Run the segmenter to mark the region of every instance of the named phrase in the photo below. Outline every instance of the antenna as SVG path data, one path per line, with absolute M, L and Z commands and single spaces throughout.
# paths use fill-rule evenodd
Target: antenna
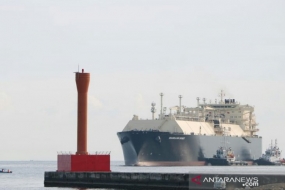
M 79 63 L 78 65 L 78 74 L 79 72 Z

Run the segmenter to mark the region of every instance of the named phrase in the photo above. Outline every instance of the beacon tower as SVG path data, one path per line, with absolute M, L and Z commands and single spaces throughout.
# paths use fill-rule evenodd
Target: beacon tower
M 75 154 L 67 153 L 59 153 L 57 157 L 58 159 L 58 167 L 57 171 L 78 172 L 78 171 L 82 172 L 86 171 L 91 172 L 91 171 L 110 172 L 110 152 L 104 153 L 101 150 L 97 155 L 97 151 L 94 155 L 87 152 L 87 128 L 88 102 L 88 91 L 90 79 L 90 73 L 85 73 L 83 68 L 81 72 L 75 72 L 75 78 L 77 89 L 78 94 L 77 113 L 77 150 Z
M 86 155 L 88 154 L 87 149 L 87 118 L 88 104 L 87 106 L 88 100 L 88 91 L 90 79 L 90 73 L 84 73 L 84 69 L 82 69 L 82 73 L 79 72 L 75 73 L 75 77 L 78 95 L 77 116 L 77 150 L 76 155 Z

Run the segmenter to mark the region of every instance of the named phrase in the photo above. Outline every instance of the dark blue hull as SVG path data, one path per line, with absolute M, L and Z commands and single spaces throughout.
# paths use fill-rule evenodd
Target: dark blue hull
M 127 165 L 137 165 L 154 166 L 171 165 L 176 166 L 199 165 L 205 165 L 206 158 L 211 158 L 215 154 L 218 147 L 223 145 L 224 137 L 222 136 L 190 135 L 178 134 L 170 134 L 169 132 L 147 131 L 128 131 L 126 132 L 118 132 L 117 134 L 121 143 L 124 155 L 125 163 Z M 262 153 L 262 138 L 254 137 L 247 138 L 228 136 L 227 135 L 226 140 L 234 152 L 238 160 L 251 161 L 259 157 Z
M 220 166 L 235 166 L 242 165 L 240 166 L 245 165 L 252 165 L 252 161 L 247 161 L 249 162 L 243 161 L 228 161 L 227 159 L 215 158 L 207 158 L 205 161 L 205 165 Z
M 225 159 L 213 158 L 209 158 L 205 160 L 206 164 L 206 165 L 221 166 L 227 166 L 232 165 Z
M 282 163 L 280 162 L 271 162 L 267 160 L 260 158 L 261 159 L 254 160 L 254 164 L 259 165 L 268 165 L 266 166 L 273 165 L 271 166 L 278 165 L 282 165 Z

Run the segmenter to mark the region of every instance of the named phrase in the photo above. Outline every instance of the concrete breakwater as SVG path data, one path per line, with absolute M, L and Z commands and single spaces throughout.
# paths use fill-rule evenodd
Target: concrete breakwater
M 189 176 L 186 174 L 175 174 L 145 173 L 132 173 L 110 172 L 111 173 L 99 172 L 45 172 L 45 179 L 44 183 L 45 187 L 79 187 L 94 188 L 98 188 L 137 189 L 139 188 L 144 189 L 158 188 L 171 189 L 175 188 L 184 189 L 188 189 L 189 185 Z
M 249 175 L 241 174 L 203 174 L 183 173 L 185 174 L 177 173 L 138 173 L 116 172 L 45 172 L 45 176 L 44 183 L 45 187 L 75 187 L 96 188 L 131 189 L 214 189 L 214 187 L 224 186 L 228 189 L 243 188 L 248 187 L 252 188 L 275 183 L 281 183 L 285 181 L 285 175 L 275 175 L 253 174 Z

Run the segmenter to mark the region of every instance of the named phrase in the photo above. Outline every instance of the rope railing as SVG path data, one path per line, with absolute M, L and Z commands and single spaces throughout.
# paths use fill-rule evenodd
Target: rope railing
M 88 152 L 88 155 L 110 155 L 111 153 L 111 151 L 98 151 L 94 152 Z M 60 155 L 75 155 L 76 153 L 77 152 L 67 151 L 58 151 L 57 154 Z

